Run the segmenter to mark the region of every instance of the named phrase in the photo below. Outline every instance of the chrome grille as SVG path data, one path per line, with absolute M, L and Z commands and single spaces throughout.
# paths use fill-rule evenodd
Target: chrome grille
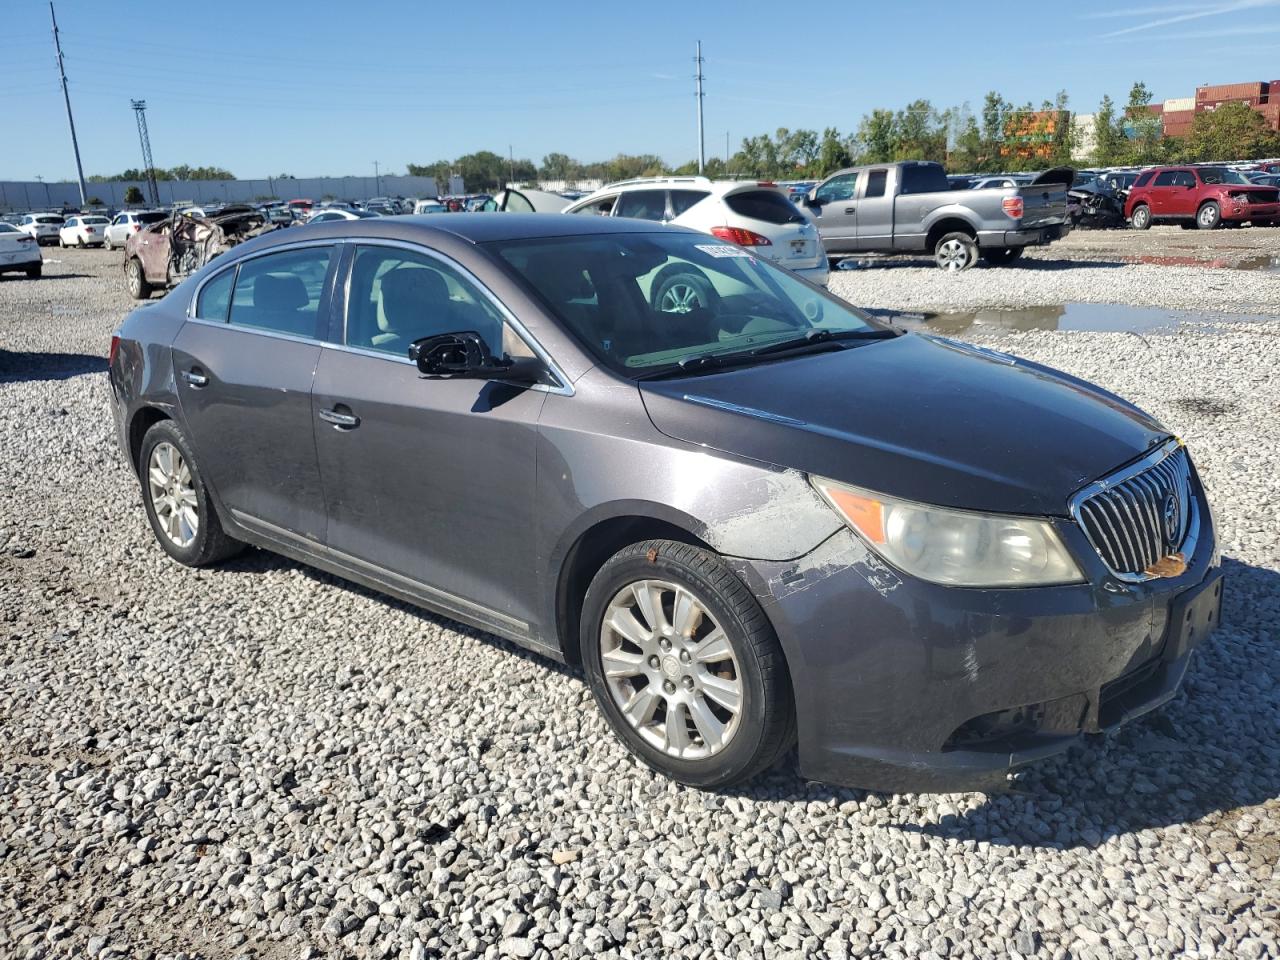
M 1113 573 L 1140 580 L 1152 565 L 1164 557 L 1181 550 L 1186 544 L 1196 508 L 1191 493 L 1191 468 L 1185 449 L 1174 441 L 1151 457 L 1085 489 L 1073 499 L 1073 512 L 1099 555 Z

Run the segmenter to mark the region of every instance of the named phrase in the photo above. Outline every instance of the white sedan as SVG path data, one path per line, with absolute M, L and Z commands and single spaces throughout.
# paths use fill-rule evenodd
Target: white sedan
M 378 217 L 377 213 L 370 211 L 339 208 L 324 208 L 314 212 L 306 222 L 311 224 L 344 220 L 353 220 Z
M 98 246 L 105 244 L 105 230 L 111 223 L 107 217 L 99 215 L 79 215 L 68 218 L 59 231 L 59 247 L 77 246 L 79 247 Z
M 41 276 L 42 266 L 42 256 L 35 238 L 7 223 L 0 222 L 0 272 L 24 272 L 28 278 L 37 278 Z

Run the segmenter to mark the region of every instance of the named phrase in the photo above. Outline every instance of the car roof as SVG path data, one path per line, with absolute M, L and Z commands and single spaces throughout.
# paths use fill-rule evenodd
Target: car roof
M 310 237 L 362 235 L 429 242 L 431 238 L 446 234 L 477 244 L 500 241 L 593 235 L 659 233 L 675 231 L 696 233 L 681 227 L 625 218 L 572 216 L 549 213 L 515 213 L 483 212 L 452 214 L 445 218 L 431 215 L 409 215 L 352 221 L 342 220 L 316 224 Z M 298 234 L 288 229 L 266 234 L 260 239 L 275 241 L 262 246 L 288 243 L 297 239 Z

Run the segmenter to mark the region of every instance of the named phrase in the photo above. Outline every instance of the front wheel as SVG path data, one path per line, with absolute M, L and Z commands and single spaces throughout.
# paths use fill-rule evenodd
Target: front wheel
M 1145 205 L 1138 205 L 1133 211 L 1131 218 L 1132 227 L 1136 230 L 1147 230 L 1151 225 L 1151 215 L 1149 207 Z
M 1024 248 L 1020 247 L 1001 248 L 982 250 L 982 256 L 989 265 L 998 266 L 1011 264 L 1022 256 Z
M 598 705 L 616 735 L 647 765 L 677 782 L 704 788 L 718 788 L 745 781 L 771 766 L 794 741 L 794 709 L 789 675 L 779 643 L 756 599 L 717 555 L 698 547 L 667 540 L 649 540 L 626 547 L 603 564 L 587 591 L 581 618 L 581 647 L 586 675 Z
M 709 280 L 698 270 L 677 266 L 661 272 L 654 281 L 651 302 L 654 309 L 664 313 L 687 314 L 696 309 L 712 309 L 718 300 L 718 295 Z
M 174 559 L 187 566 L 203 566 L 228 557 L 241 550 L 244 546 L 224 533 L 185 434 L 173 420 L 162 420 L 153 425 L 144 435 L 139 458 L 142 492 L 147 515 L 160 546 Z
M 978 260 L 979 249 L 973 237 L 963 232 L 953 232 L 944 235 L 938 239 L 934 249 L 935 261 L 940 268 L 952 272 L 966 270 Z
M 1197 213 L 1196 224 L 1199 229 L 1206 230 L 1216 229 L 1221 223 L 1221 211 L 1217 202 L 1211 201 L 1202 206 Z
M 151 286 L 145 277 L 141 262 L 135 257 L 128 261 L 125 268 L 128 291 L 131 297 L 136 300 L 149 299 L 151 292 Z
M 109 236 L 104 236 L 103 246 L 105 250 L 110 251 L 114 249 L 113 243 Z

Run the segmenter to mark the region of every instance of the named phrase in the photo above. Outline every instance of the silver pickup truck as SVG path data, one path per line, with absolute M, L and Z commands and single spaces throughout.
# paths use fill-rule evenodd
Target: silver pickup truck
M 801 201 L 815 219 L 828 254 L 833 260 L 845 255 L 863 253 L 898 254 L 928 252 L 944 270 L 964 270 L 982 258 L 991 264 L 1007 264 L 1018 258 L 1026 246 L 1047 244 L 1067 233 L 1067 190 L 1074 176 L 1070 168 L 1051 168 L 1028 185 L 970 190 L 951 190 L 943 166 L 929 162 L 912 161 L 849 168 L 837 172 L 813 188 Z

